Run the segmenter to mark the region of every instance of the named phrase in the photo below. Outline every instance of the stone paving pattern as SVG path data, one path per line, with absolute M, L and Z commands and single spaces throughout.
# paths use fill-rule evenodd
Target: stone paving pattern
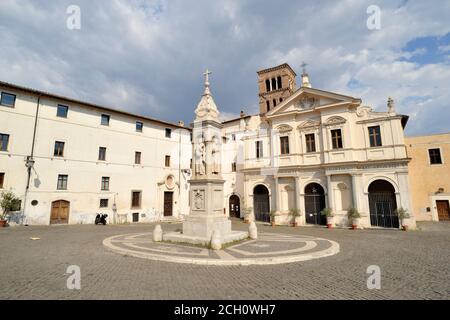
M 449 263 L 450 259 L 450 224 L 440 223 L 436 224 L 419 224 L 423 231 L 402 232 L 395 230 L 367 230 L 327 229 L 315 227 L 274 227 L 258 225 L 258 230 L 273 233 L 304 235 L 329 239 L 340 243 L 340 253 L 329 257 L 297 263 L 262 266 L 206 266 L 161 262 L 120 255 L 103 248 L 102 241 L 107 237 L 120 234 L 146 232 L 153 230 L 154 225 L 100 226 L 89 225 L 0 228 L 0 299 L 450 299 Z M 366 285 L 367 277 L 366 270 L 368 265 L 380 265 L 382 274 L 381 290 L 368 290 Z M 81 290 L 68 290 L 65 285 L 68 277 L 65 273 L 68 265 L 79 265 L 81 269 Z M 249 226 L 240 222 L 233 222 L 233 229 L 244 230 Z M 162 230 L 175 230 L 181 226 L 164 224 Z M 32 241 L 29 237 L 40 237 L 41 240 Z

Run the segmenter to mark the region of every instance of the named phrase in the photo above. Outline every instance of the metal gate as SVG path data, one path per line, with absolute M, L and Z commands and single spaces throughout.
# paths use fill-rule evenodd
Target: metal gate
M 388 192 L 369 192 L 370 221 L 372 226 L 384 227 L 387 228 L 399 228 L 399 221 L 398 217 L 396 213 L 396 203 L 395 194 Z
M 269 200 L 268 195 L 254 195 L 254 206 L 255 220 L 260 221 L 266 222 L 270 222 L 269 207 Z
M 313 224 L 322 225 L 326 225 L 326 217 L 321 215 L 320 213 L 325 207 L 325 197 L 323 188 L 319 184 L 313 183 L 308 185 L 305 189 L 305 213 L 306 223 Z

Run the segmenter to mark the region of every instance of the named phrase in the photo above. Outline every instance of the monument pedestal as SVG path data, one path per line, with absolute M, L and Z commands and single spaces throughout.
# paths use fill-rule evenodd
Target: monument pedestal
M 182 233 L 176 232 L 168 233 L 163 235 L 163 241 L 180 242 L 195 244 L 209 246 L 214 231 L 219 232 L 221 243 L 224 244 L 248 238 L 248 232 L 232 231 L 231 226 L 231 222 L 224 213 L 223 202 L 223 187 L 224 181 L 219 179 L 198 179 L 189 181 L 191 188 L 191 209 L 190 214 L 183 223 L 183 229 Z

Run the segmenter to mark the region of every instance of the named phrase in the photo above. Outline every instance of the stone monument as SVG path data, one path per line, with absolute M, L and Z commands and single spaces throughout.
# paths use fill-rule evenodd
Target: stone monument
M 219 112 L 210 91 L 209 75 L 212 73 L 206 70 L 205 74 L 205 91 L 195 111 L 196 116 L 193 125 L 192 139 L 193 151 L 193 171 L 190 181 L 190 214 L 183 223 L 183 233 L 174 232 L 163 235 L 163 241 L 182 242 L 205 245 L 210 245 L 214 233 L 214 249 L 218 249 L 217 237 L 222 245 L 231 242 L 248 238 L 248 232 L 232 231 L 231 222 L 224 212 L 224 197 L 223 190 L 224 182 L 221 172 L 221 144 L 222 138 L 221 131 L 222 125 L 219 120 Z

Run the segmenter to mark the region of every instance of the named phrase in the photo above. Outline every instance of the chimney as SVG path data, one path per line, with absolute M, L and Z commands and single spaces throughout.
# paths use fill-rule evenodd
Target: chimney
M 184 127 L 185 123 L 184 125 L 184 121 L 180 120 L 179 122 L 178 120 L 178 126 L 183 127 Z
M 245 115 L 244 111 L 241 110 L 240 115 L 241 118 L 245 117 Z

